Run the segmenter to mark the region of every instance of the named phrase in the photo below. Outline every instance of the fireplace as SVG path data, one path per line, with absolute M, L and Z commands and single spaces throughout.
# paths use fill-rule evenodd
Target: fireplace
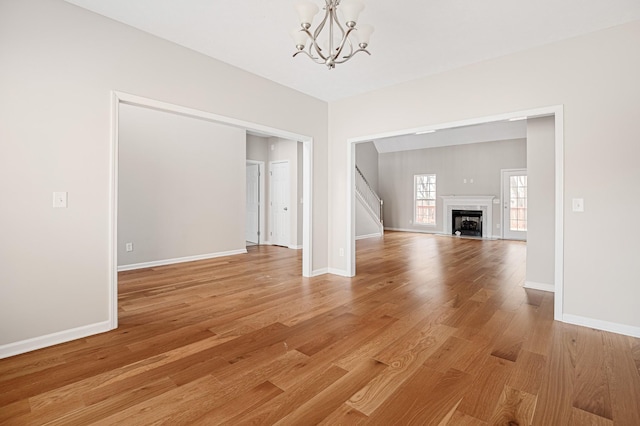
M 482 232 L 483 214 L 482 210 L 457 210 L 453 209 L 451 214 L 452 234 L 468 236 L 482 237 L 483 233 Z
M 441 216 L 443 220 L 442 230 L 446 235 L 455 232 L 453 217 L 453 210 L 468 211 L 476 211 L 481 213 L 481 225 L 476 225 L 478 233 L 474 235 L 483 238 L 493 238 L 492 232 L 493 214 L 493 204 L 498 200 L 495 196 L 475 195 L 462 196 L 456 195 L 441 195 L 442 203 L 442 211 Z M 467 228 L 474 227 L 469 223 L 478 221 L 478 216 L 467 215 Z

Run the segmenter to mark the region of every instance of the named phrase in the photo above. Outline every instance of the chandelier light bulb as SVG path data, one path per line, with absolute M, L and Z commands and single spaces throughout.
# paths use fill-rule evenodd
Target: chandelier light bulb
M 355 27 L 357 21 L 360 13 L 361 13 L 365 6 L 363 2 L 359 0 L 344 0 L 340 2 L 338 7 L 340 10 L 348 27 Z
M 371 36 L 374 31 L 374 27 L 370 25 L 366 24 L 358 25 L 357 31 L 354 32 L 359 42 L 360 47 L 365 48 L 368 46 Z
M 295 8 L 298 14 L 300 21 L 301 25 L 306 29 L 310 27 L 314 17 L 319 11 L 318 6 L 314 3 L 308 0 L 299 1 L 295 4 Z
M 309 39 L 307 34 L 303 31 L 300 29 L 296 28 L 291 31 L 291 35 L 294 41 L 296 47 L 299 51 L 304 49 Z

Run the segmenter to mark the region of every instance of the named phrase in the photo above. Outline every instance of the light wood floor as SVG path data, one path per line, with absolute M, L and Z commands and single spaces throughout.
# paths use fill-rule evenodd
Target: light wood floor
M 384 238 L 358 241 L 358 277 L 350 279 L 329 275 L 308 279 L 300 277 L 301 252 L 273 247 L 250 247 L 250 254 L 120 273 L 120 328 L 115 331 L 0 361 L 0 424 L 171 424 L 266 424 L 309 425 L 313 424 L 554 425 L 640 425 L 640 340 L 614 334 L 553 322 L 553 295 L 523 289 L 526 245 L 516 242 L 475 240 L 406 233 L 387 233 Z

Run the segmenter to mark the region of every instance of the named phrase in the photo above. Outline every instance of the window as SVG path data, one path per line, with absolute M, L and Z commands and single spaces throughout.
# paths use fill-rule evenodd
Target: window
M 527 175 L 510 176 L 510 223 L 509 223 L 511 231 L 527 231 Z
M 414 176 L 415 213 L 415 219 L 413 223 L 423 225 L 436 225 L 436 174 L 422 174 Z

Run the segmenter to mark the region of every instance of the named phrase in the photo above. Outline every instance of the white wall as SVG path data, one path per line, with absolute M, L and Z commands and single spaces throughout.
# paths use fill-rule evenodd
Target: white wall
M 553 166 L 555 162 L 555 121 L 554 117 L 527 119 L 527 155 L 528 171 L 527 208 L 528 212 L 527 231 L 527 248 L 526 285 L 538 288 L 553 288 L 554 284 L 555 250 L 554 244 L 555 234 L 555 171 Z
M 442 203 L 441 195 L 492 195 L 499 199 L 501 186 L 501 169 L 516 168 L 527 168 L 527 144 L 525 139 L 498 141 L 379 154 L 379 171 L 380 193 L 384 201 L 384 216 L 385 228 L 403 229 L 451 234 L 451 230 L 443 230 Z M 414 224 L 414 178 L 415 174 L 436 174 L 436 226 L 418 225 Z M 488 230 L 488 235 L 499 235 L 500 231 L 496 226 L 500 221 L 500 205 L 494 205 L 493 214 L 493 222 Z
M 637 134 L 637 124 L 640 107 L 640 49 L 633 49 L 633 40 L 640 40 L 640 20 L 631 23 L 503 57 L 331 103 L 329 107 L 330 139 L 329 190 L 330 268 L 347 273 L 347 257 L 339 256 L 339 249 L 348 246 L 346 192 L 348 140 L 390 132 L 554 105 L 564 105 L 564 308 L 565 318 L 576 322 L 588 320 L 600 326 L 619 325 L 640 335 L 640 314 L 636 303 L 640 298 L 638 250 L 636 240 L 611 224 L 622 201 L 632 212 L 640 209 L 638 193 L 640 145 Z M 585 213 L 572 213 L 571 198 L 584 198 Z
M 34 339 L 42 343 L 54 332 L 70 338 L 104 327 L 109 320 L 110 249 L 111 91 L 116 90 L 313 137 L 313 270 L 322 271 L 327 267 L 327 104 L 267 80 L 59 0 L 3 0 L 0 5 L 0 140 L 2 145 L 0 190 L 11 203 L 0 211 L 0 220 L 4 225 L 0 242 L 0 355 L 10 352 L 16 343 Z M 52 209 L 52 191 L 69 191 L 68 209 Z
M 242 251 L 245 247 L 245 144 L 245 130 L 170 113 L 125 104 L 120 106 L 119 123 L 118 266 L 190 257 Z M 133 242 L 133 252 L 127 252 L 124 245 Z

